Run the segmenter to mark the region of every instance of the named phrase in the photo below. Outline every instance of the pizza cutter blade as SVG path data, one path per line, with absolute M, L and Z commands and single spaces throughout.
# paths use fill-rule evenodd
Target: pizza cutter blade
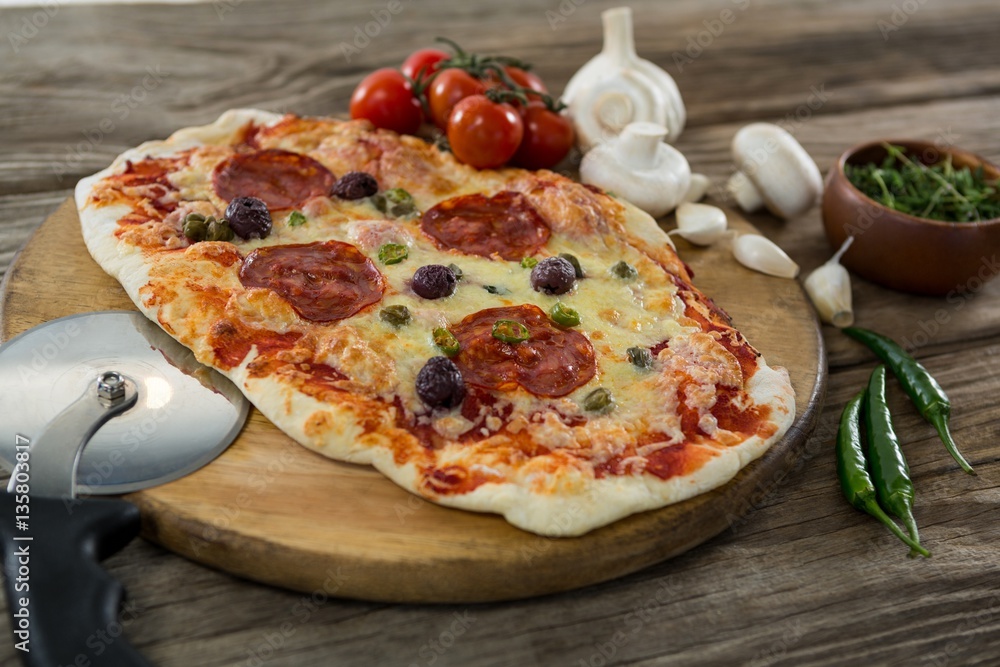
M 140 531 L 139 509 L 126 501 L 80 497 L 96 494 L 122 493 L 161 484 L 192 472 L 212 460 L 234 440 L 249 413 L 249 403 L 230 381 L 195 361 L 194 355 L 137 312 L 109 311 L 58 319 L 30 330 L 0 347 L 0 457 L 13 472 L 7 492 L 0 494 L 0 532 L 6 590 L 15 643 L 26 665 L 77 664 L 81 655 L 94 665 L 149 665 L 121 636 L 117 618 L 124 591 L 97 563 L 124 547 Z M 108 643 L 93 638 L 107 637 L 116 626 L 119 633 Z

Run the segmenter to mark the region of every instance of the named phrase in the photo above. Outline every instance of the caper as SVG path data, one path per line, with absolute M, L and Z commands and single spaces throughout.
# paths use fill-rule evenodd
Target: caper
M 565 259 L 571 263 L 574 268 L 576 278 L 581 279 L 585 277 L 584 272 L 577 257 L 569 253 L 559 253 L 558 257 Z
M 382 193 L 378 193 L 371 198 L 376 208 L 381 212 L 386 213 L 395 217 L 405 217 L 416 213 L 416 205 L 411 195 L 404 188 L 392 188 Z
M 210 217 L 207 222 L 207 228 L 205 240 L 210 241 L 232 241 L 235 235 L 231 227 L 225 219 L 217 220 L 213 217 Z
M 458 281 L 461 281 L 464 275 L 464 273 L 460 267 L 453 263 L 447 265 L 452 271 Z
M 603 414 L 609 412 L 614 408 L 615 404 L 614 400 L 610 392 L 604 388 L 597 388 L 588 394 L 584 399 L 583 406 L 586 411 L 599 413 Z
M 650 349 L 643 347 L 629 347 L 626 351 L 629 361 L 635 366 L 640 369 L 649 369 L 653 363 L 652 355 Z
M 204 240 L 206 236 L 208 227 L 205 216 L 197 213 L 191 213 L 186 216 L 184 220 L 182 229 L 185 236 L 190 240 L 195 242 Z
M 636 268 L 623 260 L 621 260 L 612 266 L 610 270 L 613 275 L 624 280 L 633 280 L 638 277 L 638 272 Z
M 390 305 L 380 310 L 379 315 L 381 319 L 394 327 L 398 328 L 404 326 L 410 322 L 411 316 L 408 308 L 404 305 Z

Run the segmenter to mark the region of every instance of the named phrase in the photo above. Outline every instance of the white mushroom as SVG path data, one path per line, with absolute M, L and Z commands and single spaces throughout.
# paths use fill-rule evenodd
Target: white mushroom
M 678 89 L 672 77 L 657 65 L 638 57 L 635 49 L 631 9 L 626 6 L 603 11 L 604 41 L 603 50 L 584 65 L 569 81 L 561 97 L 562 101 L 568 105 L 567 114 L 573 121 L 579 146 L 584 151 L 615 137 L 630 123 L 641 121 L 653 122 L 667 127 L 667 141 L 674 141 L 682 131 L 686 117 L 686 111 Z
M 672 234 L 676 233 L 695 245 L 707 246 L 712 244 L 727 232 L 727 219 L 723 210 L 713 206 L 689 202 L 684 202 L 679 205 L 676 212 L 677 229 L 670 232 Z
M 581 181 L 616 193 L 655 218 L 670 212 L 680 201 L 690 186 L 690 169 L 684 155 L 661 140 L 668 134 L 666 128 L 654 123 L 640 122 L 628 124 L 620 135 L 585 154 L 580 166 Z
M 778 246 L 763 236 L 755 234 L 743 234 L 734 240 L 732 249 L 735 258 L 746 267 L 765 274 L 785 278 L 795 278 L 799 271 L 798 265 Z
M 727 188 L 744 211 L 752 212 L 764 206 L 773 214 L 784 219 L 796 217 L 811 208 L 822 193 L 822 180 L 820 172 L 814 161 L 792 135 L 776 125 L 765 123 L 754 123 L 744 127 L 736 133 L 732 141 L 732 151 L 734 162 L 738 170 L 727 183 Z
M 848 272 L 839 262 L 854 240 L 854 236 L 849 236 L 832 258 L 812 272 L 804 282 L 804 286 L 822 321 L 840 328 L 850 326 L 854 320 L 850 277 Z
M 691 178 L 690 185 L 688 190 L 683 197 L 683 201 L 688 202 L 697 202 L 704 198 L 711 184 L 709 179 L 706 175 L 699 173 L 692 173 Z

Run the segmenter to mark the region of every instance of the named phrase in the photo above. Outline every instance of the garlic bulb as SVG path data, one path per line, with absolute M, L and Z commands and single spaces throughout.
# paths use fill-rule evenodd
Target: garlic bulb
M 662 141 L 667 129 L 652 122 L 630 123 L 619 136 L 585 154 L 580 166 L 581 181 L 616 193 L 653 217 L 663 216 L 677 206 L 690 185 L 690 168 L 684 156 L 678 151 Z
M 840 328 L 852 325 L 854 321 L 851 286 L 849 273 L 839 262 L 854 240 L 854 236 L 849 236 L 831 259 L 811 273 L 804 282 L 804 286 L 822 321 Z
M 631 9 L 626 6 L 603 11 L 604 39 L 603 50 L 584 65 L 569 81 L 561 98 L 568 106 L 567 113 L 573 121 L 580 148 L 586 152 L 596 145 L 619 135 L 629 123 L 640 121 L 654 122 L 667 128 L 667 140 L 672 142 L 679 136 L 685 124 L 686 112 L 678 89 L 672 77 L 655 64 L 638 57 L 635 50 Z
M 736 259 L 746 267 L 768 275 L 785 278 L 794 278 L 798 275 L 799 267 L 782 249 L 765 237 L 755 234 L 745 234 L 736 238 L 733 243 L 733 253 Z
M 677 229 L 670 232 L 672 234 L 676 233 L 695 245 L 707 246 L 712 244 L 726 233 L 727 227 L 727 219 L 723 210 L 709 205 L 687 202 L 680 204 L 676 211 Z

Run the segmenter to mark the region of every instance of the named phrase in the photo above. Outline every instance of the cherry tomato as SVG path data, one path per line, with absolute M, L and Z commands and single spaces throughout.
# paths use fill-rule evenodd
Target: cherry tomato
M 438 70 L 438 64 L 442 61 L 449 58 L 449 54 L 441 50 L 432 48 L 426 48 L 415 51 L 406 58 L 401 67 L 401 72 L 416 82 L 419 74 L 420 81 L 425 79 Z
M 524 128 L 523 139 L 511 161 L 515 165 L 530 169 L 552 168 L 566 157 L 574 142 L 574 133 L 572 125 L 568 118 L 549 110 L 541 101 L 531 101 L 529 105 L 521 110 Z
M 548 91 L 541 79 L 536 75 L 523 69 L 513 66 L 508 66 L 504 68 L 506 74 L 518 85 L 528 89 L 543 93 L 547 93 Z
M 400 71 L 390 68 L 382 68 L 366 76 L 353 92 L 350 104 L 351 117 L 355 119 L 365 118 L 379 128 L 392 130 L 402 134 L 415 134 L 423 121 L 423 113 L 419 100 L 415 97 L 412 85 Z
M 439 73 L 427 90 L 427 95 L 431 119 L 439 128 L 446 129 L 453 109 L 459 101 L 470 96 L 483 93 L 486 89 L 486 84 L 461 69 L 445 69 Z
M 456 104 L 447 125 L 447 136 L 453 153 L 460 161 L 477 168 L 494 168 L 502 166 L 515 154 L 523 136 L 523 121 L 515 109 L 509 104 L 492 102 L 485 95 L 477 94 L 463 99 Z

